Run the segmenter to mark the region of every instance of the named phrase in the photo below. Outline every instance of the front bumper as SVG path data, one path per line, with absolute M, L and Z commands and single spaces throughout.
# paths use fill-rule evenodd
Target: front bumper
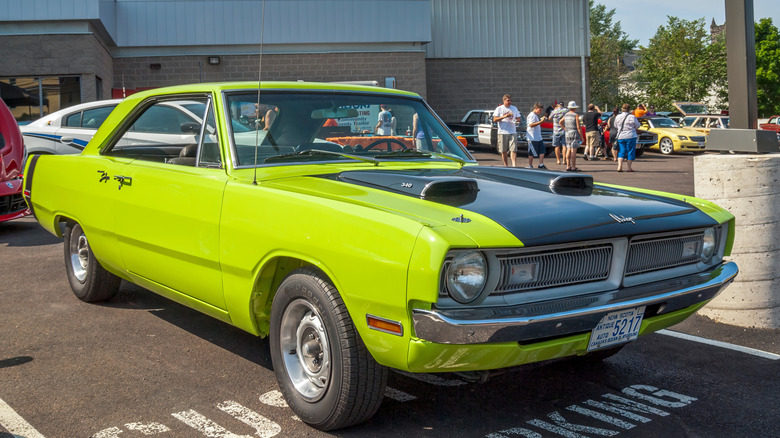
M 645 318 L 665 314 L 689 307 L 712 299 L 733 281 L 738 272 L 737 264 L 726 261 L 707 271 L 692 275 L 595 294 L 514 306 L 464 309 L 413 309 L 413 324 L 415 335 L 422 340 L 444 344 L 477 344 L 515 341 L 519 342 L 546 339 L 590 331 L 597 325 L 603 316 L 611 312 L 643 306 L 647 306 Z
M 687 152 L 691 152 L 704 151 L 706 147 L 706 141 L 703 146 L 699 146 L 698 142 L 681 141 L 675 145 L 675 150 Z

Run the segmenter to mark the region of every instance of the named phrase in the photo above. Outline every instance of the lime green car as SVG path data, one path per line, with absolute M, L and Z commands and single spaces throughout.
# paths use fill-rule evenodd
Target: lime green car
M 731 251 L 735 217 L 708 201 L 683 196 L 597 184 L 587 175 L 538 170 L 480 166 L 418 95 L 390 89 L 332 84 L 267 82 L 204 84 L 156 89 L 132 95 L 119 104 L 79 156 L 32 156 L 25 165 L 24 196 L 42 227 L 64 239 L 64 259 L 70 287 L 79 299 L 90 302 L 111 299 L 124 279 L 256 335 L 269 338 L 271 357 L 280 389 L 296 416 L 317 429 L 330 430 L 357 424 L 374 415 L 383 399 L 388 368 L 417 373 L 454 372 L 469 378 L 484 378 L 493 370 L 571 356 L 607 357 L 635 338 L 683 321 L 726 287 L 738 272 L 736 264 L 722 260 Z

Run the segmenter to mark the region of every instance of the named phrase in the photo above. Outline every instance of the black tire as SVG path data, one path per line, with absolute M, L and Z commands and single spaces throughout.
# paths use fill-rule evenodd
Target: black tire
M 635 151 L 635 157 L 638 158 L 642 156 L 644 154 L 645 150 L 643 149 L 639 149 Z
M 115 296 L 119 289 L 121 279 L 103 268 L 92 252 L 85 234 L 79 223 L 69 222 L 65 228 L 64 253 L 67 276 L 72 292 L 81 300 L 87 302 L 97 302 L 107 300 Z
M 270 327 L 270 345 L 273 368 L 281 391 L 289 406 L 302 421 L 319 430 L 333 430 L 361 423 L 375 414 L 383 400 L 387 377 L 387 369 L 376 362 L 370 354 L 359 336 L 343 302 L 337 290 L 320 270 L 309 266 L 292 271 L 280 285 L 272 304 Z

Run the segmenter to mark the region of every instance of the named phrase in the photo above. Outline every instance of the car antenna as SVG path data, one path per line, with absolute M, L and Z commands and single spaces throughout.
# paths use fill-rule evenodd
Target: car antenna
M 261 18 L 260 41 L 259 66 L 257 100 L 257 113 L 255 121 L 256 127 L 256 141 L 254 154 L 253 177 L 252 185 L 257 185 L 257 161 L 259 145 L 259 131 L 260 127 L 257 125 L 260 115 L 260 100 L 262 80 L 262 66 L 263 46 L 264 24 L 264 18 L 266 1 L 263 0 L 262 7 Z

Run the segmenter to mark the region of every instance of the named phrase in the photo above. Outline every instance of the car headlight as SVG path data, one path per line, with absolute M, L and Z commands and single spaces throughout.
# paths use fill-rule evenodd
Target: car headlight
M 687 136 L 683 136 L 681 135 L 677 137 L 681 140 L 688 140 L 688 137 Z
M 446 276 L 446 283 L 449 294 L 456 301 L 460 303 L 465 304 L 472 302 L 479 296 L 483 289 L 487 280 L 487 266 L 485 258 L 481 252 L 475 251 L 459 253 L 451 262 L 447 269 Z
M 704 232 L 702 243 L 701 257 L 701 261 L 706 263 L 711 259 L 715 252 L 716 248 L 716 241 L 715 230 L 712 228 L 707 228 Z

